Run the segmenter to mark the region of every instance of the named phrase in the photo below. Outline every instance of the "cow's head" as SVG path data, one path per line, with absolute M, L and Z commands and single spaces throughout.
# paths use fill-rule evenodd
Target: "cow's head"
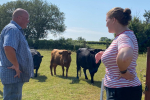
M 90 53 L 95 55 L 96 54 L 101 51 L 105 51 L 102 49 L 92 49 L 91 48 Z
M 43 56 L 39 55 L 35 54 L 37 55 L 33 55 L 33 59 L 34 65 L 35 67 L 39 67 L 42 60 Z
M 94 58 L 94 60 L 95 60 L 95 56 L 98 52 L 102 51 L 106 51 L 102 49 L 90 49 L 90 52 Z M 101 62 L 101 61 L 100 59 L 98 64 L 102 63 Z M 95 64 L 97 65 L 96 62 Z M 95 61 L 94 61 L 94 62 L 95 62 Z
M 63 63 L 67 63 L 71 61 L 71 57 L 70 54 L 71 56 L 71 51 L 70 50 L 68 51 L 66 50 L 58 53 L 61 55 L 62 55 Z

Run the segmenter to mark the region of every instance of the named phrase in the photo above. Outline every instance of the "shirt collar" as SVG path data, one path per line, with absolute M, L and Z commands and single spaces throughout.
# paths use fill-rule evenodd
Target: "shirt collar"
M 126 31 L 133 31 L 131 30 L 126 30 L 122 32 L 115 36 L 116 37 L 125 32 Z
M 15 21 L 11 20 L 10 23 L 14 24 L 21 32 L 24 36 L 24 31 L 23 30 Z
M 10 23 L 14 24 L 18 29 L 22 29 L 15 21 L 11 20 Z

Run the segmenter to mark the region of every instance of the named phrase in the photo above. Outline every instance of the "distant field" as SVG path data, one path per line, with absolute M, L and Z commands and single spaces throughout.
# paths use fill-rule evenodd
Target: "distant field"
M 80 80 L 76 79 L 76 53 L 74 52 L 72 52 L 71 58 L 72 56 L 72 61 L 68 72 L 68 78 L 64 77 L 62 77 L 62 68 L 59 66 L 57 66 L 56 71 L 57 76 L 51 76 L 49 67 L 50 65 L 50 60 L 51 54 L 50 56 L 51 51 L 47 50 L 38 50 L 44 57 L 38 72 L 38 77 L 36 78 L 31 78 L 30 82 L 26 83 L 25 84 L 23 88 L 23 100 L 99 100 L 100 97 L 101 81 L 105 74 L 105 67 L 102 62 L 99 68 L 97 73 L 95 74 L 94 79 L 95 83 L 93 84 L 90 83 L 90 76 L 89 72 L 87 70 L 87 75 L 89 79 L 89 80 L 85 80 L 83 70 L 79 79 Z M 137 74 L 142 83 L 145 81 L 145 78 L 142 76 L 145 75 L 146 61 L 146 55 L 139 55 L 139 57 L 137 63 Z M 0 99 L 2 99 L 2 95 L 3 87 L 1 83 L 0 84 Z M 96 46 L 92 45 L 94 46 L 91 48 L 96 48 L 98 47 L 104 49 L 105 49 L 104 46 L 102 48 L 100 45 Z M 106 100 L 106 93 L 104 93 L 104 100 Z M 143 90 L 145 86 L 143 83 Z M 143 94 L 143 99 L 141 100 L 144 100 L 144 96 Z
M 89 48 L 101 49 L 106 49 L 106 45 L 93 44 L 87 44 L 87 46 L 91 47 Z

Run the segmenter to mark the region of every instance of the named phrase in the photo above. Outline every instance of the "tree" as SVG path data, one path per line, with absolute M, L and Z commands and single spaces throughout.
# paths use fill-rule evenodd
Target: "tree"
M 143 16 L 144 16 L 146 20 L 146 24 L 150 23 L 150 10 L 148 11 L 145 10 L 145 12 Z
M 105 41 L 109 42 L 112 40 L 106 37 L 102 37 L 98 40 L 100 41 L 104 41 L 107 42 Z
M 150 46 L 149 44 L 150 44 L 149 38 L 150 36 L 149 32 L 150 34 L 150 24 L 145 22 L 146 21 L 142 21 L 138 18 L 140 17 L 134 17 L 131 21 L 129 25 L 129 28 L 134 31 L 134 33 L 137 39 L 139 48 L 139 53 L 142 53 L 147 51 L 147 47 Z
M 77 40 L 81 42 L 84 41 L 85 41 L 87 40 L 81 37 L 78 37 Z
M 53 4 L 49 4 L 48 2 L 40 0 L 19 0 L 15 1 L 7 2 L 6 4 L 0 5 L 0 30 L 7 24 L 8 24 L 11 19 L 11 16 L 13 12 L 16 8 L 21 8 L 25 9 L 29 12 L 30 16 L 30 21 L 28 26 L 27 29 L 23 30 L 25 31 L 25 35 L 27 39 L 29 38 L 38 39 L 47 37 L 48 33 L 50 33 L 56 36 L 58 34 L 60 34 L 65 31 L 66 27 L 64 23 L 65 17 L 63 12 L 60 12 L 59 8 L 55 5 Z
M 105 41 L 109 38 L 106 37 L 101 37 L 99 41 Z

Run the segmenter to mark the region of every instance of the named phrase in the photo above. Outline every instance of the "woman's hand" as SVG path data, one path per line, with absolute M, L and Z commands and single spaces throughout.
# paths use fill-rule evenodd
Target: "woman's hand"
M 124 74 L 119 73 L 121 74 L 120 75 L 118 79 L 120 79 L 122 77 L 126 79 L 132 81 L 130 80 L 134 80 L 135 76 L 135 75 L 131 73 L 127 70 L 128 71 Z
M 104 51 L 101 51 L 99 52 L 95 55 L 96 63 L 97 64 L 101 58 L 102 54 L 103 56 Z

